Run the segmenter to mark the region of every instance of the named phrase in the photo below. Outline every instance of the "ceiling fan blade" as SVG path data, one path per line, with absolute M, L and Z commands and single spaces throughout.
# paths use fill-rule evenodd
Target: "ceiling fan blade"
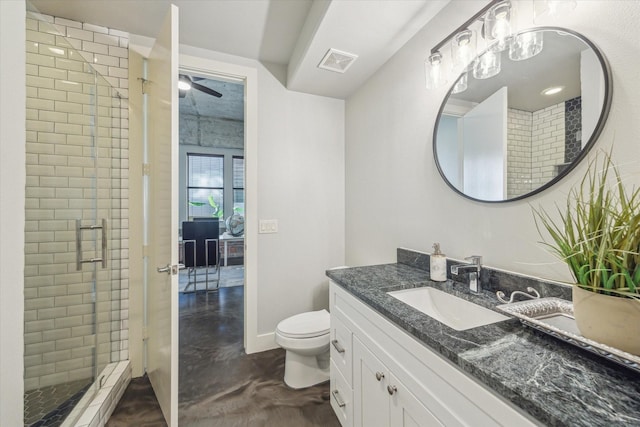
M 207 87 L 194 82 L 192 82 L 192 89 L 196 89 L 208 94 L 219 98 L 222 97 L 222 94 L 214 90 Z

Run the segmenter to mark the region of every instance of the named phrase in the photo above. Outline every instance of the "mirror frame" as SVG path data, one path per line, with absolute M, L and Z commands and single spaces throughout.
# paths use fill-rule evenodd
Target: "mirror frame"
M 590 40 L 581 34 L 575 31 L 560 27 L 544 26 L 546 27 L 534 27 L 520 31 L 514 35 L 527 32 L 536 31 L 555 31 L 564 32 L 578 38 L 593 50 L 602 68 L 605 86 L 602 109 L 595 128 L 588 141 L 575 160 L 556 176 L 545 184 L 529 192 L 516 197 L 502 200 L 484 200 L 475 198 L 467 195 L 453 185 L 446 177 L 440 165 L 437 152 L 437 136 L 441 118 L 447 102 L 452 94 L 453 87 L 462 74 L 458 75 L 449 89 L 439 109 L 434 128 L 432 142 L 433 155 L 436 166 L 440 175 L 447 185 L 455 192 L 469 200 L 486 203 L 502 203 L 518 201 L 535 195 L 549 188 L 558 182 L 570 173 L 587 155 L 592 148 L 602 132 L 610 111 L 612 101 L 613 87 L 613 83 L 611 71 L 608 61 L 599 48 Z M 485 49 L 476 56 L 476 58 L 480 56 L 489 49 Z

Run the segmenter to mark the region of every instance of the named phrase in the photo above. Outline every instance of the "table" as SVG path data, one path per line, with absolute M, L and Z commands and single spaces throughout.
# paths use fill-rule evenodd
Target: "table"
M 220 236 L 219 240 L 223 245 L 223 266 L 227 267 L 228 247 L 228 243 L 231 242 L 235 242 L 244 241 L 244 236 L 235 237 L 225 233 L 221 235 Z

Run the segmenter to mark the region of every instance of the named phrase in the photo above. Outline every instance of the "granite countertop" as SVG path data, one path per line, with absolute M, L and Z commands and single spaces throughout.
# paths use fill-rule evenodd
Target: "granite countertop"
M 500 303 L 492 292 L 484 291 L 479 295 L 471 294 L 465 284 L 448 280 L 444 282 L 431 282 L 428 272 L 405 264 L 387 264 L 371 266 L 337 269 L 326 271 L 329 278 L 356 297 L 491 389 L 544 424 L 550 426 L 640 426 L 640 374 L 522 325 L 516 318 L 463 331 L 457 331 L 422 313 L 385 293 L 390 291 L 425 286 L 432 286 L 491 309 Z

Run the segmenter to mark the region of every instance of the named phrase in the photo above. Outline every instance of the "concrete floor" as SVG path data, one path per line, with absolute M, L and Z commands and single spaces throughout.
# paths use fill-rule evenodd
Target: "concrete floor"
M 217 291 L 180 294 L 180 324 L 179 425 L 183 427 L 250 426 L 339 427 L 339 422 L 330 406 L 328 383 L 301 390 L 291 390 L 283 382 L 285 352 L 280 349 L 249 355 L 245 354 L 243 348 L 243 286 L 222 287 Z M 108 427 L 141 426 L 160 426 L 165 425 L 149 384 L 146 378 L 133 380 L 108 423 Z

